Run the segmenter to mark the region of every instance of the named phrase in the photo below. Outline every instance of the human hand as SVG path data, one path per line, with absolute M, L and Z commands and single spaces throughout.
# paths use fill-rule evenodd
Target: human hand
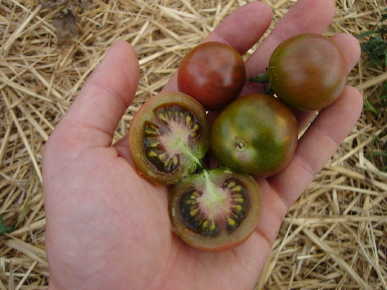
M 362 98 L 357 90 L 348 86 L 334 104 L 322 111 L 301 139 L 291 164 L 279 174 L 271 178 L 259 181 L 263 190 L 262 205 L 262 215 L 256 230 L 247 241 L 235 248 L 222 252 L 204 252 L 188 247 L 172 234 L 167 208 L 167 194 L 164 187 L 150 184 L 135 173 L 128 150 L 127 137 L 112 146 L 112 136 L 118 122 L 134 97 L 139 77 L 138 64 L 134 51 L 127 43 L 119 41 L 109 50 L 104 60 L 89 79 L 69 111 L 50 137 L 44 153 L 44 182 L 47 219 L 46 241 L 49 261 L 51 290 L 124 289 L 199 289 L 252 289 L 270 252 L 272 244 L 288 208 L 293 203 L 312 180 L 313 176 L 327 161 L 354 125 L 361 112 Z M 277 26 L 273 32 L 249 59 L 246 64 L 249 78 L 265 71 L 271 53 L 280 42 L 294 35 L 307 32 L 324 33 L 334 14 L 334 0 L 301 0 Z M 272 17 L 270 9 L 259 1 L 241 8 L 225 19 L 207 39 L 229 43 L 242 54 L 258 41 L 269 25 Z M 356 39 L 340 33 L 333 38 L 345 56 L 348 72 L 358 60 L 360 52 Z M 300 128 L 304 126 L 309 115 L 297 112 Z M 176 81 L 174 77 L 164 90 L 177 90 Z M 244 88 L 244 93 L 258 90 L 254 84 Z

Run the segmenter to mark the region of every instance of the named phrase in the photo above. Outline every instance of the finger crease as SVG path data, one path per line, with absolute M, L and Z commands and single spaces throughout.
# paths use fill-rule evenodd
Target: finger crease
M 315 170 L 311 164 L 305 160 L 305 158 L 301 155 L 296 155 L 296 156 L 294 161 L 298 162 L 298 164 L 304 172 L 308 174 L 312 179 L 315 174 Z
M 125 101 L 125 99 L 124 95 L 113 89 L 109 87 L 106 87 L 102 86 L 98 83 L 92 80 L 88 82 L 89 87 L 90 85 L 97 89 L 97 90 L 101 91 L 109 96 L 112 96 L 119 101 L 124 108 L 127 108 L 130 104 L 130 102 L 129 101 Z
M 272 183 L 268 182 L 267 185 L 271 191 L 275 194 L 281 203 L 282 206 L 284 210 L 284 213 L 280 213 L 284 216 L 286 213 L 289 207 L 290 207 L 290 203 L 281 195 L 279 190 L 276 189 L 276 185 Z
M 73 128 L 78 128 L 76 127 L 83 129 L 97 131 L 95 132 L 101 133 L 108 136 L 110 138 L 112 138 L 112 133 L 105 129 L 100 127 L 89 124 L 83 121 L 74 119 L 64 118 L 63 121 L 67 122 L 71 122 L 69 123 L 73 124 Z
M 258 226 L 255 230 L 255 231 L 265 242 L 270 249 L 274 240 L 272 241 Z
M 313 124 L 313 129 L 317 131 L 322 137 L 328 139 L 329 142 L 333 143 L 334 146 L 337 147 L 340 145 L 340 142 L 334 138 L 329 134 L 327 134 L 325 130 L 324 130 L 319 126 L 317 124 Z
M 226 44 L 230 46 L 232 46 L 232 44 L 225 38 L 218 33 L 214 33 L 214 35 L 215 35 L 217 39 Z

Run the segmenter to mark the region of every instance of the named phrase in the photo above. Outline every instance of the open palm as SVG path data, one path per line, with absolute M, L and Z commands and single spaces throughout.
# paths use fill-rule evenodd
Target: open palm
M 45 203 L 48 221 L 46 241 L 50 268 L 50 290 L 111 289 L 117 290 L 140 289 L 186 289 L 231 289 L 244 290 L 252 289 L 265 262 L 284 216 L 288 208 L 311 181 L 315 172 L 321 168 L 356 122 L 362 107 L 362 96 L 353 88 L 347 87 L 338 101 L 321 113 L 301 139 L 293 161 L 284 171 L 272 178 L 259 181 L 263 191 L 263 204 L 262 215 L 255 232 L 245 243 L 231 250 L 215 253 L 198 251 L 185 245 L 172 234 L 167 209 L 167 195 L 164 187 L 152 185 L 138 176 L 133 169 L 125 138 L 112 146 L 112 136 L 117 124 L 134 96 L 139 76 L 137 60 L 132 48 L 126 42 L 118 41 L 108 52 L 104 60 L 90 78 L 68 113 L 60 123 L 48 141 L 44 156 L 44 184 L 46 196 Z M 248 60 L 246 64 L 249 77 L 254 76 L 264 71 L 271 53 L 280 42 L 296 34 L 307 32 L 321 33 L 326 30 L 334 14 L 334 0 L 300 0 L 277 26 L 273 32 Z M 270 9 L 261 2 L 255 2 L 241 8 L 225 19 L 207 39 L 228 43 L 243 54 L 258 41 L 269 25 L 272 17 Z M 346 57 L 348 72 L 359 59 L 359 47 L 357 41 L 349 35 L 339 34 L 333 39 Z M 296 113 L 301 128 L 308 118 L 308 114 Z M 176 82 L 173 78 L 164 90 L 176 90 Z M 250 85 L 244 89 L 244 93 L 256 91 L 260 88 Z

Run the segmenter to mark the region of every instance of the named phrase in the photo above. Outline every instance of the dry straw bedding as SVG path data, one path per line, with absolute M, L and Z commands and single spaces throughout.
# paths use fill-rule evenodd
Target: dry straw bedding
M 72 1 L 66 5 L 73 12 L 80 31 L 70 25 L 73 41 L 65 45 L 59 45 L 66 35 L 56 35 L 55 28 L 64 25 L 57 17 L 59 11 L 64 11 L 62 6 L 48 5 L 42 6 L 34 0 L 1 0 L 0 5 L 0 190 L 0 213 L 6 225 L 15 225 L 15 230 L 7 235 L 0 236 L 0 289 L 46 289 L 48 273 L 44 247 L 45 215 L 42 202 L 41 150 L 50 133 L 67 109 L 86 78 L 115 39 L 125 39 L 134 46 L 139 56 L 142 77 L 135 106 L 131 106 L 117 130 L 117 138 L 125 133 L 133 111 L 150 95 L 161 89 L 187 51 L 197 43 L 236 7 L 250 1 L 232 0 L 198 0 Z M 272 254 L 257 285 L 257 289 L 387 289 L 387 174 L 372 162 L 368 153 L 378 149 L 373 140 L 377 135 L 386 142 L 386 116 L 363 113 L 353 132 L 348 136 L 332 160 L 318 175 L 286 216 Z M 387 4 L 382 0 L 337 0 L 338 12 L 331 30 L 356 34 L 374 28 Z M 380 85 L 386 78 L 386 73 L 368 65 L 364 57 L 350 75 L 349 82 L 363 91 L 366 98 L 372 99 L 380 93 Z M 282 16 L 295 1 L 279 0 L 266 0 L 274 9 L 276 19 Z

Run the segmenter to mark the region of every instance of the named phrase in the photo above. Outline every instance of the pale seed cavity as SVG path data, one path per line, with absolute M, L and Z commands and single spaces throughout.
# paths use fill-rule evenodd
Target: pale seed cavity
M 226 229 L 228 233 L 234 232 L 240 225 L 245 218 L 249 209 L 249 201 L 247 193 L 247 189 L 245 187 L 238 179 L 234 178 L 228 178 L 223 184 L 223 188 L 229 191 L 231 198 L 231 205 L 230 212 L 229 216 L 226 221 Z
M 166 148 L 160 143 L 160 137 L 166 134 L 170 134 L 171 130 L 170 126 L 171 122 L 180 124 L 187 129 L 189 136 L 189 146 L 193 145 L 193 139 L 199 137 L 201 128 L 200 123 L 196 116 L 187 110 L 177 105 L 168 105 L 157 108 L 155 111 L 156 120 L 145 122 L 143 131 L 144 135 L 144 140 L 143 144 L 146 158 L 161 172 L 172 173 L 177 170 L 181 162 L 181 154 L 169 154 Z M 176 136 L 177 139 L 180 136 Z
M 207 219 L 204 214 L 200 209 L 198 199 L 202 194 L 202 193 L 194 189 L 191 189 L 182 195 L 179 206 L 182 219 L 184 223 L 190 230 L 203 236 L 210 237 L 217 237 L 220 233 L 220 227 L 212 220 Z
M 230 234 L 235 231 L 246 217 L 249 206 L 249 201 L 246 188 L 237 178 L 229 178 L 223 182 L 222 188 L 230 194 L 231 199 L 230 208 L 225 210 L 225 217 L 217 220 L 217 221 L 207 218 L 205 213 L 201 211 L 199 199 L 202 195 L 202 193 L 194 189 L 188 191 L 181 196 L 179 207 L 180 207 L 180 214 L 185 225 L 192 231 L 206 237 L 215 237 L 221 234 L 222 230 Z

